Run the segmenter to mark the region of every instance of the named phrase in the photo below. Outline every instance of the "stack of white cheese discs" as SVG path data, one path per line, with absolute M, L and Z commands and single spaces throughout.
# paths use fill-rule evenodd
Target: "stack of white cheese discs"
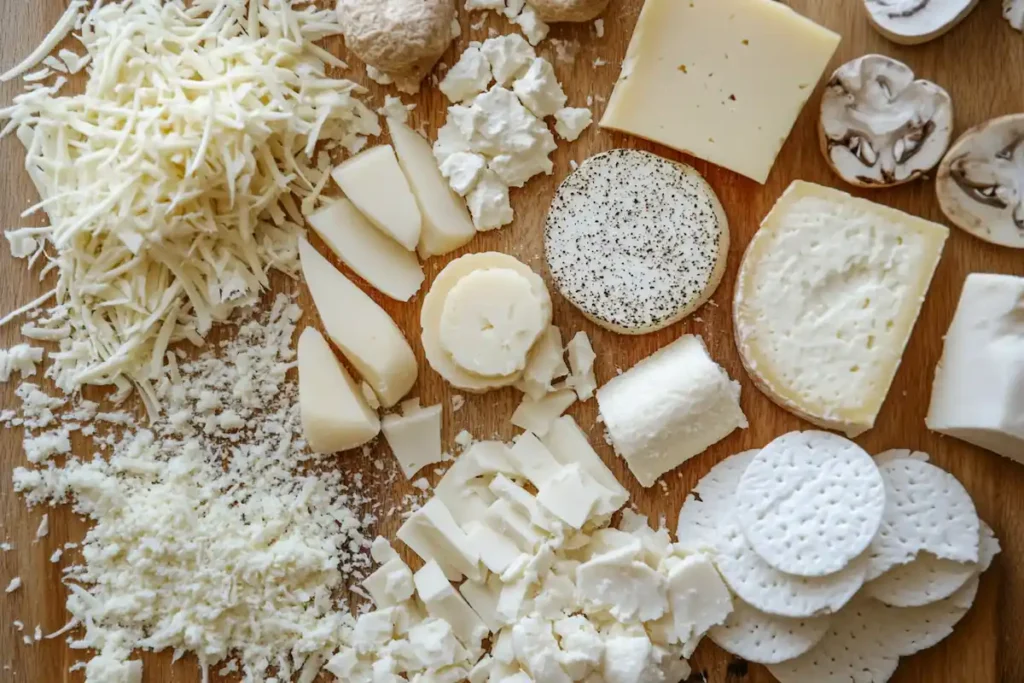
M 883 683 L 891 677 L 900 659 L 941 642 L 972 606 L 981 576 L 1000 549 L 992 529 L 980 521 L 969 494 L 952 475 L 929 463 L 927 455 L 906 450 L 886 451 L 874 459 L 854 443 L 835 434 L 810 430 L 783 435 L 760 450 L 737 454 L 716 465 L 694 488 L 680 514 L 678 532 L 680 545 L 711 552 L 718 571 L 734 595 L 734 610 L 724 624 L 711 628 L 708 637 L 732 654 L 766 666 L 781 683 L 826 683 L 859 680 Z
M 421 313 L 422 340 L 427 360 L 433 368 L 455 387 L 477 393 L 512 385 L 520 379 L 528 363 L 530 352 L 550 326 L 552 317 L 552 301 L 541 277 L 515 258 L 502 253 L 488 252 L 467 255 L 453 261 L 438 275 L 425 298 Z

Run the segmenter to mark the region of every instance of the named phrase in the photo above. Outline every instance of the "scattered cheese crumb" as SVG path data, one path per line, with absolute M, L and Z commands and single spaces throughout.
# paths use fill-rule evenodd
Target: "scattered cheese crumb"
M 604 19 L 598 19 L 594 20 L 594 26 L 597 39 L 598 38 L 603 38 L 605 34 L 605 23 Z
M 466 402 L 464 396 L 457 394 L 453 394 L 450 399 L 453 412 L 459 412 L 464 406 Z
M 22 584 L 22 581 L 20 577 L 15 577 L 10 581 L 5 590 L 5 593 L 9 594 L 14 592 L 21 588 Z
M 36 365 L 42 361 L 43 349 L 25 344 L 20 344 L 5 350 L 0 350 L 0 383 L 9 381 L 12 375 L 16 372 L 23 378 L 32 376 L 36 374 Z
M 35 536 L 35 540 L 38 541 L 48 536 L 49 532 L 49 518 L 48 514 L 44 514 L 42 517 L 37 529 Z

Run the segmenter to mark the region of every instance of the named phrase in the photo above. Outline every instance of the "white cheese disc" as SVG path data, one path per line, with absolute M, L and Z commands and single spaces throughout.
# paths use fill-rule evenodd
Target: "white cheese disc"
M 451 291 L 462 278 L 478 270 L 497 269 L 508 269 L 516 271 L 531 282 L 534 294 L 541 303 L 547 320 L 544 327 L 550 324 L 551 300 L 542 279 L 527 266 L 511 256 L 496 252 L 486 252 L 465 255 L 453 261 L 438 274 L 424 299 L 420 319 L 422 331 L 421 337 L 426 357 L 430 366 L 453 386 L 470 392 L 479 393 L 514 384 L 519 379 L 521 372 L 499 377 L 487 377 L 466 371 L 457 364 L 441 343 L 440 334 L 441 321 L 446 299 Z
M 801 577 L 779 571 L 767 563 L 754 551 L 738 526 L 724 519 L 720 526 L 718 548 L 715 563 L 727 584 L 740 598 L 763 612 L 783 616 L 798 618 L 834 613 L 848 603 L 863 585 L 867 564 L 866 555 L 851 563 L 843 570 L 824 577 Z
M 477 270 L 461 278 L 449 292 L 444 302 L 439 329 L 441 346 L 452 358 L 456 364 L 468 372 L 487 377 L 502 377 L 521 372 L 526 366 L 530 350 L 551 321 L 543 301 L 535 297 L 531 281 L 513 269 L 495 268 Z
M 825 576 L 840 571 L 868 548 L 879 529 L 886 504 L 886 487 L 874 460 L 856 444 L 838 435 L 817 431 L 790 433 L 776 439 L 764 447 L 745 470 L 736 491 L 736 513 L 740 525 L 755 551 L 773 567 L 796 576 Z
M 870 547 L 869 580 L 876 579 L 894 567 L 909 563 L 921 551 L 927 551 L 938 557 L 958 562 L 978 562 L 980 523 L 971 497 L 957 479 L 947 472 L 926 462 L 912 459 L 898 459 L 881 465 L 880 472 L 885 486 L 887 501 L 880 528 Z
M 789 618 L 766 614 L 740 600 L 734 600 L 732 612 L 724 624 L 710 628 L 708 635 L 711 640 L 728 652 L 751 662 L 763 664 L 775 664 L 796 658 L 811 650 L 825 635 L 831 623 L 831 616 Z
M 680 512 L 677 527 L 677 538 L 679 543 L 689 548 L 713 547 L 718 538 L 718 528 L 720 520 L 727 519 L 734 513 L 733 497 L 743 472 L 759 451 L 755 449 L 731 456 L 717 464 L 698 482 L 686 499 Z
M 559 291 L 586 316 L 602 327 L 624 334 L 642 334 L 662 329 L 692 313 L 712 296 L 724 274 L 729 244 L 728 219 L 712 188 L 694 169 L 642 151 L 618 149 L 590 158 L 561 184 L 549 209 L 545 233 L 545 252 L 551 275 Z
M 890 449 L 874 456 L 874 460 L 879 467 L 894 460 L 903 459 L 910 459 L 919 460 L 925 462 L 929 461 L 929 455 L 925 453 L 908 449 Z
M 864 586 L 866 594 L 887 605 L 895 607 L 915 607 L 933 603 L 951 596 L 967 583 L 977 572 L 977 564 L 958 562 L 937 557 L 927 552 L 921 552 L 912 562 L 894 567 Z
M 735 336 L 741 359 L 755 384 L 774 402 L 820 427 L 842 431 L 852 438 L 872 427 L 886 397 L 922 305 L 949 232 L 946 227 L 831 189 L 797 180 L 781 197 L 748 246 L 737 279 L 734 304 Z

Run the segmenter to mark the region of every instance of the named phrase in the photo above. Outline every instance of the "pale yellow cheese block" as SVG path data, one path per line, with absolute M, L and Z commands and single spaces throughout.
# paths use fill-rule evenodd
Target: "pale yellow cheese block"
M 772 0 L 647 0 L 641 13 L 616 86 L 600 125 L 652 140 L 716 164 L 764 183 L 798 116 L 838 46 L 841 37 Z

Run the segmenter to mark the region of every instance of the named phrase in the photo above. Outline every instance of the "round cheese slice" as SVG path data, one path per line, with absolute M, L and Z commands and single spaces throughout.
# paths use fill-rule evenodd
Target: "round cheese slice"
M 441 342 L 442 319 L 449 294 L 462 279 L 477 271 L 504 269 L 513 271 L 528 281 L 535 297 L 540 304 L 543 322 L 542 331 L 551 323 L 552 309 L 551 299 L 542 279 L 527 266 L 511 256 L 496 251 L 465 255 L 453 261 L 438 274 L 424 299 L 421 315 L 422 341 L 427 361 L 444 379 L 457 388 L 474 393 L 480 393 L 514 384 L 522 374 L 522 370 L 515 371 L 507 375 L 488 377 L 470 371 L 460 366 Z
M 545 233 L 545 252 L 551 275 L 560 292 L 589 319 L 609 330 L 624 334 L 643 334 L 663 329 L 692 313 L 713 295 L 724 273 L 730 240 L 727 217 L 711 186 L 693 168 L 645 152 L 619 149 L 592 157 L 562 183 L 549 209 Z

